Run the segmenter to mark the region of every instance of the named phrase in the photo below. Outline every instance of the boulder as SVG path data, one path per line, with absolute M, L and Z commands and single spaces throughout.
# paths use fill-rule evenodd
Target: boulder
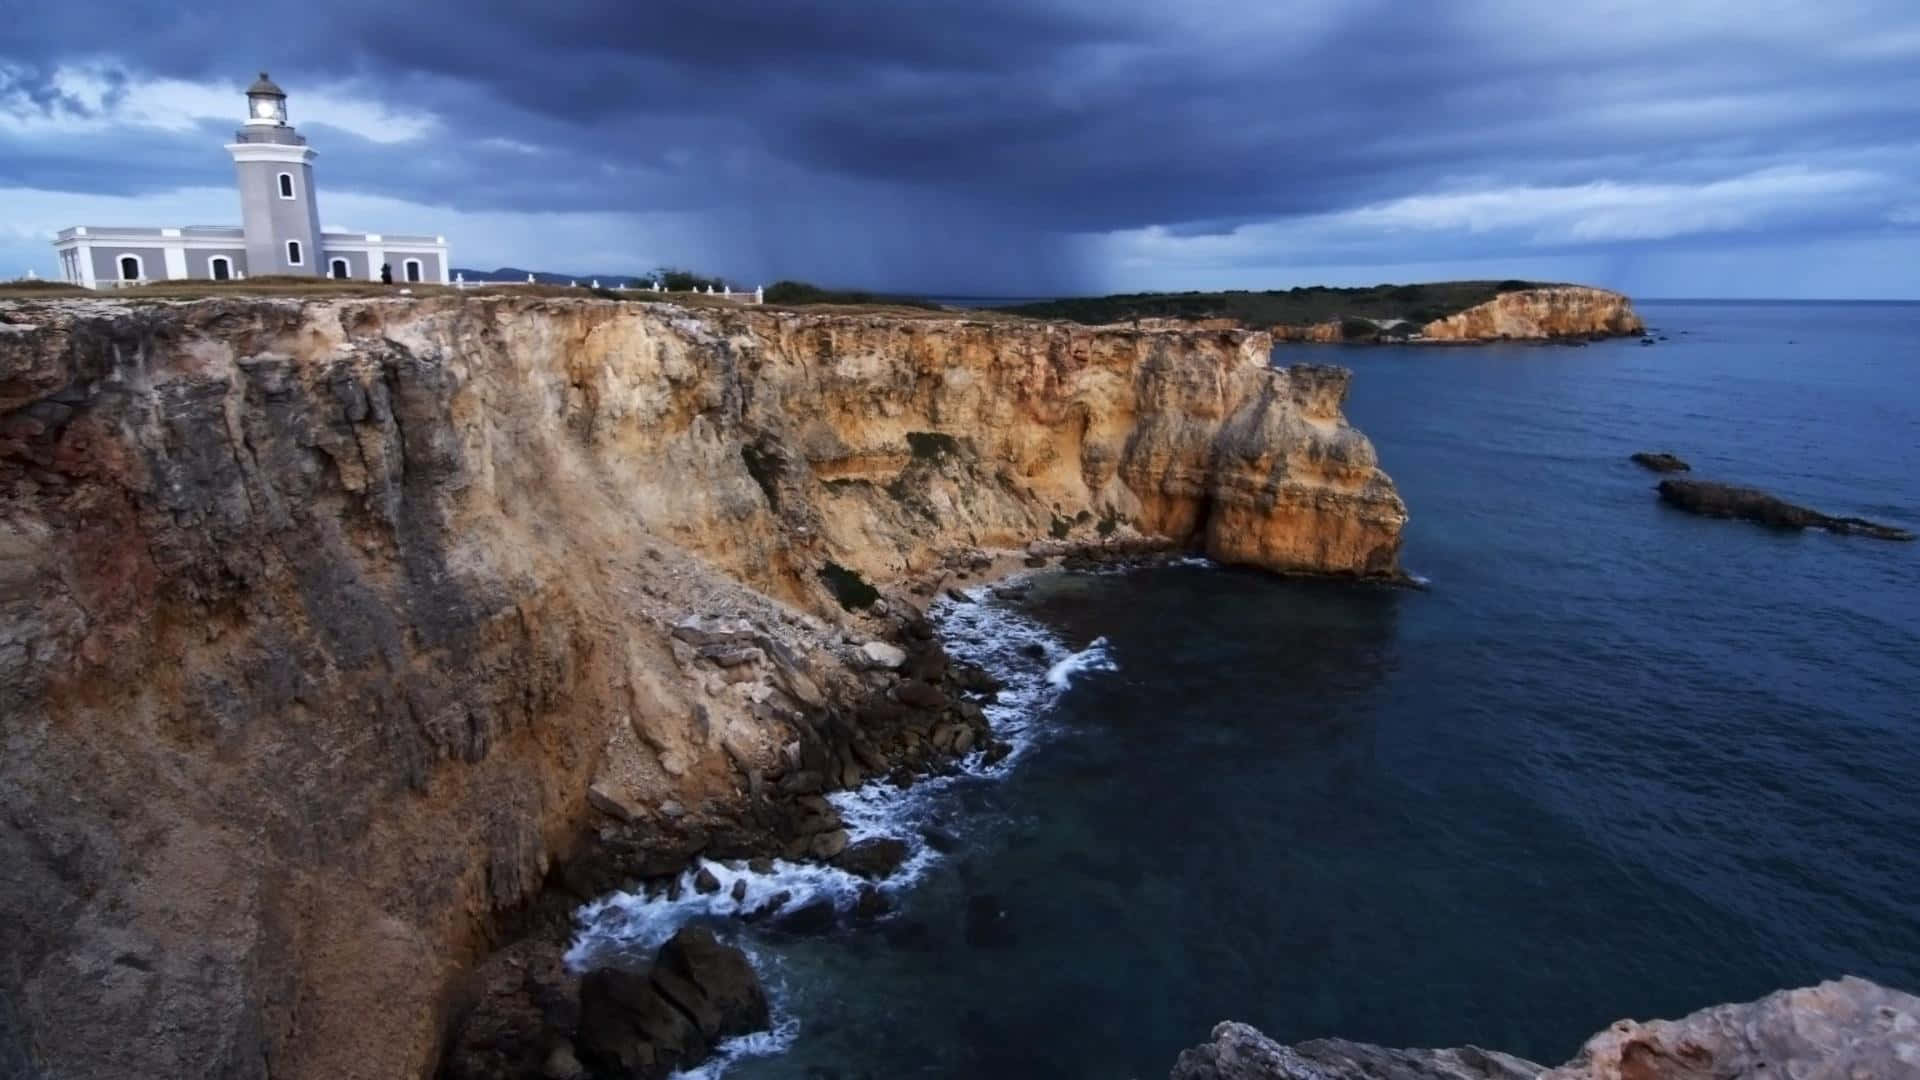
M 578 1019 L 578 979 L 564 969 L 561 943 L 529 939 L 494 953 L 473 972 L 466 997 L 470 1003 L 457 1020 L 443 1056 L 441 1074 L 447 1080 L 514 1080 L 539 1073 L 546 1059 L 563 1049 L 570 1058 L 573 1052 L 570 1037 Z
M 814 835 L 810 843 L 810 849 L 814 855 L 822 859 L 832 859 L 841 854 L 848 847 L 848 835 L 846 829 L 842 828 Z
M 903 704 L 916 708 L 925 709 L 943 708 L 947 702 L 946 695 L 937 687 L 930 683 L 919 680 L 910 680 L 901 683 L 895 690 L 896 699 Z
M 894 837 L 875 837 L 849 845 L 832 860 L 835 866 L 869 880 L 880 880 L 892 875 L 909 856 L 909 847 L 905 841 Z
M 709 868 L 703 866 L 695 875 L 693 885 L 696 892 L 702 894 L 715 894 L 722 888 L 719 881 Z
M 637 803 L 604 783 L 596 783 L 588 787 L 587 796 L 588 803 L 596 809 L 622 822 L 631 822 L 640 817 L 643 812 Z
M 646 975 L 608 968 L 589 973 L 581 982 L 577 1054 L 598 1075 L 654 1080 L 701 1062 L 721 1039 L 765 1028 L 770 1021 L 766 995 L 743 952 L 718 941 L 708 929 L 685 926 L 660 948 L 651 970 Z
M 708 1054 L 709 1044 L 689 1017 L 660 994 L 649 976 L 611 969 L 590 972 L 582 982 L 577 1049 L 583 1061 L 598 1072 L 653 1080 L 698 1062 Z
M 772 923 L 774 929 L 790 935 L 811 935 L 827 933 L 833 929 L 837 920 L 837 911 L 833 902 L 825 898 L 819 898 L 780 914 Z
M 905 651 L 893 645 L 878 641 L 870 641 L 860 646 L 858 652 L 866 665 L 873 668 L 890 670 L 897 669 L 906 663 L 907 655 Z
M 1630 460 L 1652 471 L 1665 473 L 1670 472 L 1690 471 L 1690 464 L 1672 454 L 1665 452 L 1638 452 L 1631 455 Z
M 683 927 L 660 950 L 656 959 L 655 975 L 665 973 L 685 981 L 675 987 L 689 987 L 703 997 L 705 1009 L 715 1018 L 710 1038 L 717 1039 L 761 1030 L 769 1025 L 770 1013 L 766 994 L 743 951 L 723 943 L 704 927 Z

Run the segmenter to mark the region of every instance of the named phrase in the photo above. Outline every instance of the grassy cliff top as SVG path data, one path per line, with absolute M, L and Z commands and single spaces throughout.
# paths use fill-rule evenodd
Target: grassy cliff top
M 1463 281 L 1347 288 L 1312 286 L 1286 290 L 1123 294 L 1030 303 L 998 309 L 1017 315 L 1098 324 L 1141 318 L 1229 318 L 1249 327 L 1316 324 L 1347 317 L 1387 320 L 1401 319 L 1420 325 L 1474 307 L 1504 293 L 1540 287 L 1547 283 L 1509 280 L 1501 281 Z

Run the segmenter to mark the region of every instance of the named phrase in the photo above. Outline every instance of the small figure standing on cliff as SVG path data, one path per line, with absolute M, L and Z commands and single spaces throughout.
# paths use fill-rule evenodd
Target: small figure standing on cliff
M 380 274 L 381 283 L 391 285 L 393 281 L 392 273 L 390 263 L 383 263 Z

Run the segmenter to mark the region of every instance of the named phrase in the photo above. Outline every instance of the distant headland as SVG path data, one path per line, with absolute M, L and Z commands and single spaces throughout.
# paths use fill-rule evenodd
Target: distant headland
M 1508 280 L 1500 281 L 1463 281 L 1347 288 L 1312 286 L 1285 290 L 1124 294 L 1023 304 L 1001 309 L 1011 314 L 1095 324 L 1123 322 L 1196 324 L 1270 331 L 1277 340 L 1326 343 L 1473 342 L 1508 340 L 1580 340 L 1642 334 L 1645 328 L 1624 294 L 1588 286 Z

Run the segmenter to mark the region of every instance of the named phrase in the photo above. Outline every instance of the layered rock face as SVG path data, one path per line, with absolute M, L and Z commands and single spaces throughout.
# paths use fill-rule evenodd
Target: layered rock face
M 1556 286 L 1506 292 L 1487 302 L 1424 325 L 1420 333 L 1430 341 L 1538 340 L 1569 337 L 1614 336 L 1643 333 L 1645 327 L 1624 294 L 1586 286 Z
M 838 600 L 934 571 L 957 550 L 1023 544 L 1037 537 L 1164 536 L 1226 560 L 1281 570 L 1392 577 L 1405 512 L 1367 442 L 1338 415 L 1346 374 L 1316 367 L 1269 371 L 1266 334 L 1124 329 L 469 296 L 415 300 L 124 302 L 88 300 L 0 305 L 0 1057 L 52 1076 L 397 1077 L 429 1070 L 449 1024 L 447 991 L 597 823 L 694 830 L 797 766 L 800 714 L 874 692 L 867 627 Z
M 1339 1040 L 1315 1040 L 1292 1046 L 1276 1044 L 1245 1024 L 1225 1023 L 1216 1027 L 1209 1042 L 1182 1053 L 1171 1073 L 1172 1080 L 1720 1080 L 1790 1077 L 1800 1080 L 1855 1080 L 1920 1076 L 1920 998 L 1850 977 L 1806 988 L 1778 992 L 1755 1002 L 1707 1008 L 1676 1021 L 1620 1021 L 1593 1037 L 1572 1061 L 1552 1069 L 1507 1055 L 1471 1047 L 1445 1050 L 1397 1050 Z

